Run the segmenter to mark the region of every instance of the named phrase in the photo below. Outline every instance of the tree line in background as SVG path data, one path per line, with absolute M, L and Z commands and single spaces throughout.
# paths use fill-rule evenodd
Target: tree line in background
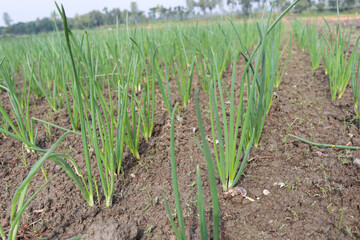
M 190 0 L 186 0 L 186 7 L 180 6 L 166 8 L 160 5 L 149 9 L 147 15 L 144 11 L 140 11 L 136 2 L 131 2 L 130 6 L 130 10 L 115 8 L 111 10 L 105 8 L 101 11 L 97 10 L 81 15 L 77 15 L 73 18 L 69 18 L 69 24 L 71 28 L 78 29 L 92 28 L 101 26 L 112 25 L 117 23 L 121 24 L 127 20 L 131 23 L 137 23 L 160 20 L 178 19 L 182 20 L 196 17 L 213 15 L 213 10 L 218 7 L 220 14 L 235 12 L 242 13 L 246 15 L 250 14 L 252 11 L 256 12 L 261 11 L 264 7 L 264 1 L 260 0 L 224 0 Z M 9 14 L 5 12 L 3 18 L 6 27 L 0 27 L 0 35 L 9 34 L 37 34 L 43 32 L 49 32 L 57 29 L 62 30 L 62 23 L 54 11 L 51 16 L 25 23 L 21 22 L 12 25 L 12 20 Z M 336 8 L 336 0 L 303 0 L 296 5 L 294 11 L 301 12 L 310 8 L 320 11 L 327 9 Z M 277 11 L 282 11 L 290 5 L 292 0 L 275 0 L 275 6 Z M 340 0 L 340 6 L 344 8 L 350 8 L 359 4 L 360 0 Z M 225 10 L 225 3 L 227 6 L 227 10 Z

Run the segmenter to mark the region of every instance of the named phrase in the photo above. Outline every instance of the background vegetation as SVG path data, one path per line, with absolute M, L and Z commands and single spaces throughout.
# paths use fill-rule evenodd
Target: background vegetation
M 149 9 L 148 12 L 140 11 L 138 5 L 135 1 L 130 4 L 130 10 L 116 8 L 112 9 L 104 8 L 102 11 L 94 10 L 88 13 L 69 18 L 69 26 L 73 29 L 84 29 L 93 28 L 101 26 L 111 26 L 117 23 L 122 24 L 126 22 L 126 17 L 131 24 L 138 23 L 176 19 L 181 20 L 204 17 L 234 14 L 242 14 L 246 16 L 252 13 L 256 13 L 261 12 L 264 7 L 264 1 L 258 0 L 186 0 L 186 6 L 178 6 L 166 8 L 160 4 Z M 24 22 L 13 23 L 11 17 L 7 12 L 3 13 L 3 19 L 6 25 L 5 27 L 0 27 L 0 35 L 7 36 L 14 34 L 18 35 L 25 34 L 35 34 L 53 31 L 56 29 L 63 30 L 61 20 L 54 10 L 48 18 L 39 18 L 34 21 L 24 23 Z M 336 12 L 336 0 L 301 0 L 292 11 L 297 13 L 302 12 L 313 14 L 313 12 Z M 342 0 L 340 3 L 340 11 L 357 11 L 356 7 L 360 7 L 360 0 Z M 275 0 L 275 11 L 279 12 L 284 10 L 294 1 L 288 0 Z

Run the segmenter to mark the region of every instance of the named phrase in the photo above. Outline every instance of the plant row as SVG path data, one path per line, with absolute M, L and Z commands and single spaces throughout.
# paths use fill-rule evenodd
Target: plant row
M 296 2 L 275 20 L 270 13 L 257 24 L 222 23 L 206 26 L 161 27 L 154 29 L 120 29 L 118 25 L 116 32 L 106 34 L 93 32 L 81 34 L 72 32 L 68 25 L 64 7 L 58 7 L 64 26 L 64 39 L 59 32 L 46 39 L 30 39 L 25 43 L 19 40 L 13 40 L 3 47 L 4 60 L 0 63 L 2 90 L 7 92 L 11 109 L 9 113 L 0 103 L 1 117 L 0 121 L 2 134 L 8 135 L 22 142 L 29 154 L 42 151 L 44 155 L 32 168 L 30 172 L 15 194 L 11 208 L 11 228 L 8 233 L 9 239 L 15 239 L 21 216 L 25 208 L 41 189 L 25 202 L 28 186 L 37 171 L 42 168 L 47 183 L 53 178 L 47 179 L 43 164 L 49 158 L 62 168 L 77 185 L 89 206 L 93 206 L 95 202 L 105 196 L 105 207 L 111 207 L 116 178 L 122 171 L 122 162 L 125 145 L 135 158 L 140 159 L 139 144 L 142 136 L 147 142 L 151 138 L 154 125 L 156 87 L 160 90 L 164 104 L 172 120 L 171 139 L 171 159 L 175 198 L 179 216 L 181 215 L 180 198 L 177 188 L 174 148 L 174 116 L 177 104 L 173 105 L 170 84 L 176 84 L 182 107 L 186 108 L 193 95 L 193 81 L 197 78 L 200 88 L 195 90 L 208 94 L 210 115 L 206 116 L 211 122 L 212 149 L 205 137 L 203 118 L 196 93 L 196 104 L 199 126 L 200 138 L 197 142 L 207 162 L 214 210 L 214 239 L 219 231 L 219 215 L 214 170 L 219 178 L 224 191 L 235 186 L 242 175 L 252 147 L 259 144 L 266 116 L 272 104 L 274 89 L 281 83 L 290 54 L 291 40 L 283 45 L 281 35 L 283 27 L 280 20 Z M 33 98 L 45 97 L 54 112 L 66 107 L 72 130 L 31 116 L 29 109 Z M 80 169 L 79 164 L 63 146 L 63 153 L 53 153 L 69 133 L 81 136 L 85 169 Z M 65 134 L 48 150 L 37 147 L 37 135 L 39 123 L 63 130 Z M 197 169 L 199 193 L 198 201 L 202 230 L 205 225 L 203 201 L 200 175 Z M 231 88 L 226 90 L 222 74 L 232 65 Z M 176 234 L 179 239 L 184 239 L 183 223 L 179 217 L 180 232 Z M 239 79 L 237 74 L 240 61 L 244 61 L 242 75 Z M 201 234 L 203 239 L 207 238 L 206 228 Z M 5 239 L 5 233 L 0 227 L 0 234 Z M 287 59 L 281 68 L 280 62 L 283 58 Z M 96 162 L 97 170 L 91 167 Z M 252 46 L 257 37 L 257 45 Z M 95 177 L 98 170 L 99 180 Z M 288 55 L 284 54 L 288 46 Z

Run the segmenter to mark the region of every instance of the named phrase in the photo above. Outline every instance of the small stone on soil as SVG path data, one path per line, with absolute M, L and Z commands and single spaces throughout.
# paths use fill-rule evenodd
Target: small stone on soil
M 360 159 L 358 158 L 357 158 L 353 161 L 353 165 L 354 164 L 358 167 L 360 168 Z
M 245 189 L 241 187 L 234 187 L 236 188 L 232 188 L 228 189 L 228 191 L 224 193 L 225 197 L 225 198 L 230 199 L 236 196 L 241 195 L 242 197 L 246 197 L 247 193 L 246 189 Z
M 266 196 L 270 194 L 270 192 L 266 189 L 264 189 L 263 192 L 264 195 Z

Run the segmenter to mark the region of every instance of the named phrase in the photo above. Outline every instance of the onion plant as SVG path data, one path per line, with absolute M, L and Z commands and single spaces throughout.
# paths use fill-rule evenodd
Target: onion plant
M 354 100 L 354 111 L 358 119 L 359 125 L 359 130 L 360 128 L 360 56 L 358 56 L 357 61 L 355 61 L 353 62 L 352 73 L 352 88 Z M 357 48 L 355 51 L 359 51 Z M 356 68 L 357 65 L 357 70 Z
M 270 43 L 267 45 L 266 54 L 268 54 L 267 58 L 266 56 L 267 61 L 266 66 L 269 70 L 270 74 L 268 74 L 269 77 L 275 79 L 274 84 L 277 88 L 279 86 L 281 82 L 287 66 L 289 60 L 292 47 L 292 40 L 291 35 L 289 41 L 285 44 L 282 50 L 280 52 L 280 48 L 282 43 L 283 42 L 281 38 L 282 34 L 282 24 L 278 24 L 270 34 L 269 38 L 271 39 Z M 287 45 L 289 45 L 287 56 L 286 60 L 281 69 L 280 61 L 282 57 L 287 49 Z
M 18 229 L 20 224 L 21 218 L 26 208 L 36 196 L 56 175 L 50 178 L 26 201 L 26 195 L 28 192 L 28 188 L 32 179 L 43 165 L 45 161 L 51 158 L 56 156 L 58 154 L 53 154 L 53 151 L 58 147 L 68 133 L 66 133 L 61 136 L 51 148 L 45 153 L 41 159 L 36 162 L 32 168 L 29 173 L 15 192 L 11 206 L 10 219 L 10 228 L 7 237 L 4 231 L 0 225 L 0 235 L 3 239 L 16 240 L 17 238 Z
M 257 147 L 260 140 L 265 121 L 266 115 L 269 111 L 273 101 L 274 87 L 276 83 L 279 70 L 279 48 L 275 47 L 277 45 L 275 37 L 271 37 L 277 32 L 272 32 L 277 29 L 276 25 L 268 35 L 268 37 L 261 40 L 262 42 L 260 50 L 256 53 L 254 64 L 250 65 L 254 71 L 250 71 L 246 72 L 246 77 L 248 85 L 250 85 L 247 90 L 249 102 L 248 103 L 247 112 L 250 112 L 250 128 L 245 141 L 247 142 L 252 138 L 252 134 L 254 134 L 254 145 Z M 267 22 L 268 23 L 260 25 L 259 30 L 265 32 L 270 23 L 269 18 Z M 259 36 L 262 36 L 261 31 Z M 286 71 L 284 67 L 283 72 Z M 250 84 L 250 79 L 252 83 Z
M 3 130 L 8 130 L 9 128 L 9 124 L 7 120 L 6 122 L 5 116 L 2 114 L 0 114 L 0 128 L 5 129 Z M 0 105 L 0 109 L 4 107 L 1 106 L 1 102 Z
M 138 83 L 137 79 L 141 76 L 138 66 L 139 59 L 139 55 L 135 54 L 134 53 L 134 57 L 130 59 L 130 63 L 127 70 L 125 76 L 120 75 L 120 83 L 125 83 L 129 86 L 127 91 L 121 91 L 121 99 L 128 99 L 129 104 L 128 105 L 129 111 L 124 111 L 125 136 L 125 142 L 133 156 L 140 160 L 139 149 L 139 145 L 141 130 L 142 119 L 137 111 L 137 110 L 141 104 L 141 102 L 136 95 L 137 89 L 141 87 Z M 141 111 L 142 114 L 146 112 Z
M 193 59 L 190 67 L 189 68 L 187 64 L 185 64 L 184 60 L 181 56 L 180 58 L 178 58 L 180 63 L 182 63 L 178 65 L 175 60 L 174 62 L 174 66 L 173 68 L 175 72 L 174 73 L 175 78 L 178 86 L 178 90 L 182 99 L 183 105 L 185 107 L 187 106 L 190 101 L 191 97 L 191 93 L 193 77 L 195 62 L 195 58 Z M 184 72 L 184 69 L 188 69 L 186 70 Z
M 26 91 L 26 95 L 23 96 L 23 100 L 20 100 L 15 89 L 11 79 L 12 75 L 9 70 L 4 68 L 0 64 L 1 69 L 0 69 L 5 85 L 6 86 L 0 85 L 0 89 L 1 88 L 7 91 L 10 103 L 11 103 L 11 111 L 15 121 L 14 123 L 12 119 L 0 103 L 0 112 L 3 118 L 7 124 L 17 136 L 21 137 L 27 140 L 32 144 L 36 144 L 37 132 L 34 128 L 33 122 L 30 116 L 29 108 L 31 91 L 33 83 L 32 78 L 27 85 L 25 80 L 24 83 Z M 30 153 L 29 146 L 25 144 L 25 148 Z
M 258 25 L 259 37 L 259 41 L 251 55 L 247 56 L 243 53 L 246 63 L 240 83 L 239 92 L 238 105 L 235 104 L 235 98 L 236 62 L 239 57 L 240 53 L 234 56 L 233 65 L 233 71 L 230 94 L 226 94 L 221 80 L 218 73 L 212 74 L 211 82 L 209 88 L 209 94 L 210 116 L 212 138 L 216 168 L 224 191 L 235 186 L 241 176 L 246 164 L 253 143 L 258 144 L 264 124 L 266 114 L 272 97 L 275 78 L 267 77 L 267 73 L 266 58 L 270 56 L 265 53 L 265 51 L 271 42 L 270 36 L 272 31 L 283 17 L 299 0 L 297 0 L 286 9 L 275 21 L 270 24 L 271 15 L 270 13 L 266 24 Z M 210 155 L 205 153 L 210 151 L 204 134 L 201 135 L 202 145 L 198 144 L 202 150 L 209 162 L 212 162 Z M 203 124 L 198 99 L 196 105 L 199 125 L 199 129 L 203 129 Z M 217 68 L 215 59 L 211 54 L 209 58 L 211 62 L 211 72 L 216 72 Z M 230 104 L 228 112 L 225 105 L 227 95 Z M 246 89 L 247 104 L 245 109 L 244 94 Z M 262 71 L 259 70 L 262 65 Z M 219 97 L 220 103 L 217 102 Z
M 141 123 L 141 129 L 144 139 L 145 137 L 146 142 L 148 142 L 152 135 L 154 126 L 155 108 L 155 74 L 154 71 L 151 77 L 148 75 L 146 79 L 143 83 L 143 89 L 144 93 L 142 96 L 138 105 L 138 112 L 140 117 Z
M 200 57 L 198 54 L 195 65 L 196 67 L 196 72 L 198 77 L 201 90 L 206 93 L 208 92 L 209 82 L 209 64 L 205 57 Z
M 187 106 L 191 98 L 191 93 L 195 64 L 196 58 L 194 55 L 192 59 L 188 59 L 192 56 L 187 53 L 183 37 L 183 33 L 177 28 L 178 37 L 181 43 L 181 51 L 175 56 L 175 60 L 173 62 L 173 74 L 176 80 L 177 85 L 179 93 L 181 97 L 184 107 Z
M 224 191 L 234 186 L 241 175 L 242 174 L 238 174 L 238 167 L 243 153 L 241 149 L 246 148 L 245 137 L 249 127 L 249 116 L 244 122 L 243 119 L 244 111 L 243 107 L 244 81 L 241 81 L 239 102 L 237 108 L 235 104 L 235 93 L 236 71 L 237 67 L 236 60 L 239 57 L 235 55 L 233 65 L 233 71 L 230 94 L 230 108 L 229 112 L 230 116 L 228 121 L 227 118 L 228 115 L 225 103 L 226 101 L 225 97 L 226 95 L 220 78 L 218 74 L 214 73 L 215 78 L 212 81 L 209 88 L 209 94 L 210 116 L 212 137 L 214 152 L 218 174 Z M 196 107 L 198 111 L 199 130 L 204 125 L 200 113 L 200 109 L 198 101 L 196 101 Z M 246 154 L 244 156 L 244 162 L 248 158 L 252 143 L 250 142 L 247 146 Z M 217 69 L 215 60 L 212 69 Z M 238 138 L 241 133 L 240 143 L 238 142 Z M 217 97 L 220 97 L 220 103 L 218 103 Z M 241 132 L 239 132 L 240 124 L 241 126 Z M 219 106 L 221 110 L 219 111 Z
M 240 160 L 243 154 L 243 162 L 246 162 L 252 145 L 253 137 L 246 147 L 246 136 L 245 132 L 249 132 L 249 114 L 247 114 L 248 117 L 244 120 L 243 96 L 244 92 L 244 81 L 241 81 L 239 102 L 237 109 L 235 103 L 235 91 L 236 69 L 236 60 L 238 56 L 234 56 L 233 71 L 231 88 L 229 101 L 230 105 L 229 113 L 230 115 L 229 120 L 227 120 L 227 111 L 225 104 L 224 90 L 220 78 L 215 79 L 210 86 L 209 91 L 210 113 L 210 117 L 212 133 L 212 139 L 217 168 L 220 180 L 223 186 L 224 191 L 234 186 L 242 174 L 237 174 Z M 202 119 L 200 113 L 198 101 L 196 103 L 197 111 L 198 113 L 199 129 L 202 128 Z M 218 111 L 219 105 L 216 97 L 220 97 L 220 101 L 221 111 Z M 204 147 L 208 145 L 205 143 L 206 139 L 201 139 Z M 241 133 L 240 142 L 238 142 L 238 138 Z M 244 154 L 241 150 L 246 148 Z M 241 126 L 241 132 L 239 132 L 240 124 Z M 247 108 L 251 108 L 250 104 Z
M 338 21 L 336 25 L 336 28 L 333 32 L 328 22 L 324 19 L 326 26 L 328 30 L 328 36 L 324 36 L 322 33 L 322 36 L 328 48 L 324 53 L 327 60 L 326 63 L 329 76 L 330 89 L 331 95 L 332 100 L 336 100 L 336 98 L 341 98 L 345 91 L 352 74 L 353 61 L 356 61 L 358 53 L 357 51 L 353 51 L 350 54 L 350 46 L 352 31 L 355 21 L 355 20 L 350 28 L 341 28 L 340 18 L 339 11 L 339 4 L 337 0 L 337 7 Z M 355 42 L 354 49 L 357 49 L 359 46 L 360 35 Z
M 174 106 L 171 116 L 170 145 L 170 152 L 171 170 L 173 185 L 177 217 L 178 221 L 178 227 L 174 220 L 173 216 L 170 210 L 169 206 L 165 197 L 164 198 L 164 202 L 168 216 L 170 220 L 175 235 L 178 240 L 185 240 L 185 233 L 184 220 L 182 212 L 181 204 L 176 167 L 175 154 L 174 131 L 174 122 L 176 109 L 177 105 Z M 210 157 L 206 159 L 210 159 L 207 163 L 208 177 L 209 177 L 212 200 L 213 214 L 213 239 L 219 239 L 219 232 L 220 214 L 216 184 L 216 180 L 214 172 L 213 164 Z M 206 223 L 204 198 L 199 167 L 198 165 L 196 170 L 197 180 L 197 186 L 198 190 L 197 195 L 197 205 L 199 217 L 200 233 L 201 239 L 204 240 L 208 239 L 208 233 Z M 204 130 L 200 129 L 202 137 L 205 137 Z M 205 152 L 205 154 L 210 156 L 210 152 Z M 198 96 L 195 97 L 198 99 Z
M 60 77 L 61 67 L 60 63 L 60 58 L 56 54 L 56 50 L 49 47 L 48 52 L 52 52 L 53 55 L 44 57 L 41 51 L 36 62 L 32 62 L 28 56 L 27 61 L 27 65 L 30 78 L 34 78 L 33 82 L 36 87 L 46 99 L 51 107 L 55 111 L 61 109 L 63 105 L 64 95 L 62 90 L 64 87 Z M 37 65 L 37 67 L 34 66 Z
M 83 94 L 80 88 L 81 83 L 79 77 L 78 73 L 78 69 L 76 66 L 72 48 L 71 46 L 70 37 L 71 35 L 73 45 L 76 50 L 80 51 L 77 43 L 76 45 L 76 38 L 72 35 L 67 23 L 66 13 L 62 5 L 61 7 L 61 11 L 59 7 L 56 2 L 56 5 L 61 16 L 63 21 L 65 37 L 69 54 L 71 59 L 73 74 L 72 89 L 74 89 L 75 96 L 74 101 L 79 110 L 81 127 L 82 140 L 84 152 L 84 156 L 86 165 L 87 176 L 88 184 L 87 182 L 89 193 L 89 197 L 87 201 L 90 207 L 94 205 L 93 179 L 93 175 L 91 169 L 90 157 L 88 145 L 89 140 L 87 136 L 87 131 L 86 124 L 89 124 L 85 120 L 86 115 L 84 116 L 85 111 L 82 99 Z
M 171 116 L 172 109 L 171 100 L 171 95 L 169 79 L 170 75 L 169 71 L 169 67 L 168 67 L 165 62 L 164 65 L 165 72 L 163 75 L 158 68 L 156 58 L 155 59 L 156 50 L 153 59 L 153 70 L 156 74 L 157 83 L 158 83 L 160 90 L 166 109 Z M 164 84 L 165 82 L 166 86 L 164 86 Z
M 130 81 L 131 87 L 131 92 L 129 98 L 129 110 L 131 111 L 125 111 L 125 121 L 124 123 L 126 127 L 125 128 L 125 140 L 126 144 L 133 155 L 135 157 L 140 160 L 139 149 L 140 132 L 141 126 L 141 120 L 140 116 L 136 111 L 137 105 L 138 107 L 137 99 L 135 94 L 136 88 L 136 83 L 133 78 L 131 78 L 127 80 Z M 128 93 L 129 92 L 125 91 L 123 97 L 123 98 L 127 99 L 128 97 Z M 136 63 L 134 63 L 133 67 L 136 68 Z
M 78 165 L 74 159 L 69 154 L 66 149 L 62 149 L 68 153 L 66 154 L 52 154 L 51 160 L 65 171 L 72 180 L 76 183 L 85 199 L 89 204 L 93 203 L 90 201 L 93 199 L 91 194 L 92 194 Z M 32 151 L 45 153 L 46 150 L 40 148 L 30 142 L 26 139 L 11 132 L 7 130 L 0 128 L 0 132 L 22 142 L 25 145 Z M 46 124 L 50 125 L 54 127 L 58 127 L 56 125 L 40 120 L 42 122 Z M 75 133 L 72 131 L 68 131 L 65 129 L 60 127 L 58 128 L 66 131 L 66 134 L 70 132 Z
M 295 37 L 297 40 L 299 46 L 302 51 L 306 50 L 308 46 L 307 45 L 308 41 L 307 38 L 306 29 L 307 29 L 305 25 L 301 20 L 295 19 L 295 20 L 291 22 L 292 27 L 294 32 Z
M 70 122 L 71 122 L 72 128 L 75 131 L 77 131 L 80 124 L 80 117 L 81 119 L 80 113 L 76 101 L 71 101 L 70 95 L 72 99 L 76 99 L 76 95 L 75 88 L 71 87 L 71 83 L 67 80 L 70 79 L 70 72 L 68 71 L 60 71 L 60 80 L 62 83 L 62 95 L 63 95 L 65 99 L 65 103 Z M 64 51 L 60 51 L 60 68 L 63 69 L 71 69 L 71 64 L 69 67 L 66 62 L 66 57 L 64 53 L 66 49 L 61 42 L 60 47 L 65 50 Z M 68 94 L 68 90 L 69 92 L 71 94 Z
M 146 62 L 146 57 L 145 55 L 147 51 L 143 44 L 141 47 L 136 41 L 132 39 L 137 48 L 143 63 L 145 75 L 141 84 L 143 88 L 143 94 L 141 94 L 141 98 L 137 99 L 137 103 L 138 112 L 140 120 L 141 130 L 143 136 L 147 143 L 152 135 L 153 130 L 154 126 L 155 108 L 155 72 L 150 70 L 151 69 Z M 151 45 L 148 40 L 149 54 L 148 54 L 153 60 L 154 50 L 149 46 Z
M 318 69 L 321 60 L 323 55 L 322 51 L 323 49 L 323 45 L 322 47 L 323 41 L 319 37 L 319 32 L 314 22 L 313 24 L 309 24 L 307 27 L 307 35 L 309 51 L 310 56 L 312 64 L 314 70 Z
M 58 10 L 63 20 L 64 26 L 65 37 L 72 65 L 74 79 L 71 84 L 74 89 L 76 99 L 74 100 L 79 110 L 81 117 L 80 116 L 81 131 L 88 182 L 87 187 L 89 198 L 86 200 L 91 207 L 94 203 L 93 183 L 94 181 L 97 194 L 98 190 L 91 168 L 91 158 L 89 146 L 94 150 L 101 181 L 101 185 L 105 198 L 107 207 L 111 206 L 114 189 L 114 185 L 116 169 L 120 169 L 125 138 L 125 131 L 127 111 L 127 95 L 129 83 L 122 85 L 119 83 L 118 91 L 117 120 L 113 112 L 114 105 L 113 104 L 110 89 L 109 92 L 110 104 L 107 103 L 97 80 L 97 61 L 94 57 L 87 33 L 85 33 L 86 52 L 79 47 L 78 42 L 68 27 L 67 20 L 64 8 L 57 5 Z M 86 69 L 86 73 L 81 73 L 85 76 L 81 82 L 78 72 L 81 71 L 75 63 L 75 58 L 73 54 L 73 47 L 76 54 L 78 62 Z M 86 85 L 86 89 L 80 86 L 84 81 Z M 91 119 L 90 121 L 87 113 L 89 110 Z M 84 102 L 83 99 L 89 99 Z

